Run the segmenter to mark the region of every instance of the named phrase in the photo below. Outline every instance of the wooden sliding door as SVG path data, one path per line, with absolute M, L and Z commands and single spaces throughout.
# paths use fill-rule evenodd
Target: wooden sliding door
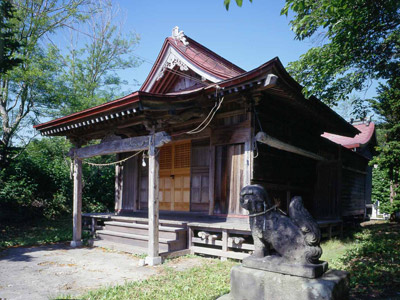
M 238 144 L 222 145 L 216 147 L 216 159 L 215 157 L 216 164 L 215 168 L 216 172 L 215 177 L 216 180 L 215 185 L 215 194 L 216 198 L 214 212 L 218 214 L 244 214 L 244 210 L 240 207 L 239 203 L 240 191 L 244 184 L 244 165 L 245 161 L 244 156 L 244 143 Z
M 159 182 L 160 210 L 183 211 L 190 211 L 190 169 L 191 147 L 191 141 L 184 141 L 166 145 L 160 148 L 160 178 Z
M 210 153 L 210 142 L 207 138 L 207 140 L 195 141 L 192 143 L 191 160 L 191 211 L 196 212 L 208 212 L 210 203 L 209 196 L 209 175 Z

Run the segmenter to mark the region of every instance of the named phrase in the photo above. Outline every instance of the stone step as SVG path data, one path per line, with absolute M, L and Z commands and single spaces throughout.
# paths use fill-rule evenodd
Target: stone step
M 142 235 L 148 235 L 149 228 L 148 224 L 143 224 L 123 222 L 115 221 L 104 221 L 105 230 L 135 234 Z M 169 239 L 181 239 L 185 237 L 187 230 L 183 228 L 179 227 L 165 226 L 159 226 L 159 237 Z
M 108 242 L 118 243 L 130 245 L 137 247 L 147 248 L 149 239 L 148 235 L 144 235 L 127 233 L 108 230 L 100 230 L 96 232 L 99 239 L 104 240 Z M 159 251 L 161 252 L 165 251 L 167 252 L 185 249 L 186 247 L 186 240 L 180 240 L 163 238 L 159 237 Z

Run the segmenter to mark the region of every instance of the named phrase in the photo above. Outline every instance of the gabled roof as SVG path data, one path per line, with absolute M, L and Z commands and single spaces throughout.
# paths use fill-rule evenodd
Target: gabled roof
M 142 122 L 144 115 L 150 119 L 155 111 L 163 111 L 168 114 L 204 105 L 200 102 L 208 98 L 212 103 L 215 96 L 230 95 L 249 93 L 260 93 L 264 91 L 269 94 L 278 96 L 281 103 L 295 108 L 297 112 L 315 125 L 321 133 L 325 131 L 341 135 L 354 136 L 360 132 L 316 98 L 305 99 L 302 93 L 302 88 L 287 72 L 277 57 L 250 71 L 246 72 L 223 58 L 177 31 L 174 38 L 167 38 L 157 60 L 145 82 L 140 90 L 119 99 L 54 120 L 33 126 L 44 135 L 51 136 L 68 136 L 85 134 L 86 130 L 93 130 L 93 125 L 106 127 L 119 126 L 123 122 Z M 166 58 L 173 58 L 166 55 L 168 51 L 174 54 L 180 55 L 176 61 L 169 61 L 179 69 L 183 58 L 185 66 L 208 76 L 203 85 L 193 86 L 186 90 L 170 92 L 154 92 L 156 77 L 160 75 L 163 70 L 160 66 L 169 67 L 164 64 Z M 176 77 L 184 78 L 184 74 L 180 74 Z M 164 78 L 170 82 L 173 78 Z
M 358 148 L 362 147 L 367 144 L 371 142 L 376 144 L 376 141 L 373 139 L 375 131 L 375 124 L 371 122 L 372 123 L 367 123 L 357 124 L 353 126 L 361 132 L 353 137 L 349 137 L 328 133 L 327 132 L 322 135 L 323 137 L 328 139 L 349 149 Z
M 201 85 L 201 81 L 214 83 L 234 77 L 245 72 L 244 70 L 225 59 L 187 36 L 175 26 L 172 32 L 172 36 L 165 39 L 164 43 L 154 64 L 148 76 L 139 91 L 153 92 L 154 93 L 166 91 L 159 87 L 165 85 L 173 81 L 170 77 L 179 77 L 180 74 L 190 71 L 198 76 L 198 80 Z

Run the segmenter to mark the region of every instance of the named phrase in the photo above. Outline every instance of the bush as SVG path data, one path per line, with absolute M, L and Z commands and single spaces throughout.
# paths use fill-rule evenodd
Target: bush
M 70 214 L 72 210 L 72 180 L 70 176 L 70 160 L 65 156 L 71 146 L 67 141 L 61 138 L 46 138 L 33 141 L 25 150 L 6 170 L 2 170 L 0 174 L 0 219 L 11 219 L 16 221 L 34 217 L 43 217 L 50 219 Z M 114 204 L 114 167 L 94 167 L 84 164 L 83 169 L 83 211 L 93 211 L 97 212 L 112 211 Z M 114 159 L 110 157 L 99 157 L 92 160 L 100 163 Z

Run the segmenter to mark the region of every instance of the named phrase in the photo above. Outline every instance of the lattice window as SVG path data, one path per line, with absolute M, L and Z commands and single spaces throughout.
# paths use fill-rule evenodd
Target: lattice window
M 174 160 L 174 168 L 189 168 L 190 166 L 190 156 L 191 146 L 190 142 L 188 143 L 184 143 L 175 145 Z
M 171 145 L 167 145 L 162 147 L 161 146 L 160 153 L 159 162 L 160 170 L 167 170 L 172 168 L 172 147 Z

